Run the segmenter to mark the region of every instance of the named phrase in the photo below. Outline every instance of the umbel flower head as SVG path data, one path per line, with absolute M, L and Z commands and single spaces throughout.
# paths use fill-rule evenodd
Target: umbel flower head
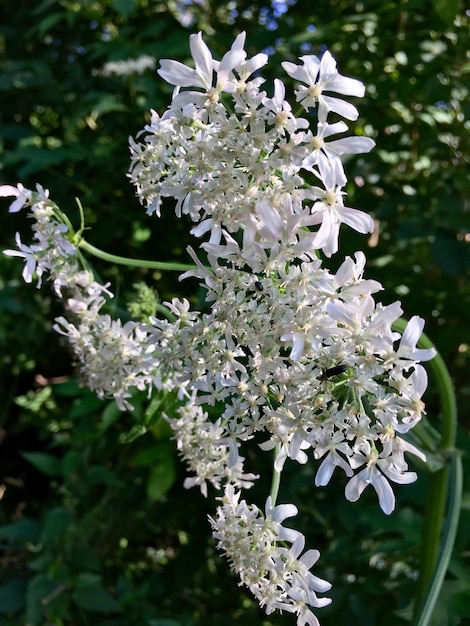
M 171 104 L 162 117 L 153 111 L 150 124 L 138 135 L 145 138 L 139 143 L 130 138 L 131 158 L 130 177 L 136 187 L 138 197 L 147 207 L 149 213 L 159 213 L 162 197 L 175 198 L 177 215 L 187 213 L 198 224 L 192 231 L 198 237 L 210 231 L 210 243 L 219 244 L 225 233 L 243 232 L 247 243 L 244 247 L 243 264 L 257 268 L 256 248 L 281 251 L 291 259 L 304 252 L 313 256 L 318 249 L 329 256 L 336 251 L 340 224 L 345 223 L 362 233 L 372 232 L 373 218 L 360 211 L 344 206 L 342 187 L 346 184 L 341 155 L 371 151 L 374 141 L 366 137 L 348 137 L 327 143 L 328 136 L 349 130 L 345 122 L 327 125 L 327 112 L 346 113 L 347 119 L 355 119 L 349 103 L 339 106 L 340 99 L 319 97 L 306 104 L 307 111 L 318 102 L 318 129 L 312 133 L 307 119 L 294 116 L 290 105 L 285 99 L 285 86 L 279 78 L 275 80 L 273 98 L 260 89 L 263 79 L 251 75 L 268 61 L 263 53 L 247 61 L 242 47 L 245 35 L 238 36 L 231 49 L 220 62 L 214 61 L 200 34 L 191 36 L 190 45 L 195 64 L 193 69 L 175 61 L 163 60 L 159 74 L 176 87 Z M 358 81 L 341 77 L 331 60 L 320 73 L 320 86 L 347 94 L 362 95 L 365 87 Z M 314 174 L 324 188 L 308 185 L 304 176 Z M 316 234 L 304 229 L 308 226 L 319 226 Z M 291 74 L 297 75 L 291 63 L 286 66 Z M 311 56 L 311 63 L 324 63 Z
M 418 317 L 411 318 L 402 336 L 392 326 L 403 312 L 399 302 L 384 306 L 373 299 L 383 286 L 364 276 L 366 259 L 362 251 L 344 259 L 335 273 L 325 268 L 321 257 L 336 254 L 342 224 L 362 233 L 372 232 L 373 219 L 362 211 L 346 206 L 344 155 L 369 152 L 375 143 L 368 137 L 343 135 L 349 131 L 346 122 L 328 120 L 331 113 L 352 121 L 358 117 L 357 107 L 340 96 L 362 97 L 366 88 L 359 81 L 338 74 L 332 54 L 302 56 L 300 65 L 285 61 L 283 68 L 297 83 L 294 94 L 306 117 L 297 117 L 286 97 L 286 85 L 277 77 L 269 96 L 259 72 L 269 58 L 262 52 L 248 59 L 241 33 L 220 61 L 214 59 L 200 33 L 189 37 L 193 67 L 171 60 L 161 60 L 159 75 L 175 87 L 170 105 L 162 116 L 152 110 L 150 123 L 130 142 L 131 160 L 129 176 L 148 214 L 160 215 L 162 199 L 174 199 L 176 215 L 189 214 L 202 253 L 189 249 L 195 267 L 180 278 L 197 277 L 206 293 L 206 311 L 191 311 L 188 300 L 172 299 L 165 318 L 152 317 L 146 324 L 116 320 L 100 312 L 112 294 L 80 266 L 76 245 L 80 244 L 62 213 L 42 188 L 0 187 L 0 195 L 14 197 L 10 212 L 29 205 L 33 219 L 34 243 L 27 247 L 17 235 L 18 250 L 5 252 L 25 259 L 24 280 L 49 276 L 67 312 L 56 320 L 55 329 L 70 341 L 83 381 L 102 397 L 113 397 L 123 410 L 131 409 L 133 388 L 172 394 L 177 400 L 176 417 L 165 416 L 172 428 L 178 451 L 190 470 L 185 487 L 197 485 L 206 497 L 210 488 L 225 491 L 211 520 L 214 536 L 232 567 L 268 613 L 277 610 L 295 613 L 298 625 L 319 626 L 313 610 L 329 604 L 329 599 L 320 597 L 331 585 L 309 572 L 320 556 L 317 550 L 304 551 L 305 539 L 298 531 L 282 526 L 285 519 L 298 514 L 294 504 L 276 505 L 275 498 L 268 496 L 264 513 L 241 497 L 260 476 L 246 470 L 243 450 L 257 438 L 261 451 L 273 451 L 274 485 L 288 462 L 317 462 L 315 486 L 327 486 L 337 468 L 346 475 L 345 497 L 354 503 L 370 485 L 386 515 L 396 506 L 392 483 L 407 484 L 418 478 L 408 467 L 405 452 L 424 459 L 422 452 L 403 437 L 422 419 L 427 376 L 420 363 L 433 357 L 435 351 L 416 347 L 425 323 Z

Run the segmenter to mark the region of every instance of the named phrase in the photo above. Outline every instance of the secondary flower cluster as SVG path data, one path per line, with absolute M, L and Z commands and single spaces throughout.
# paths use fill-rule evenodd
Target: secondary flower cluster
M 234 569 L 240 573 L 241 582 L 246 585 L 269 614 L 276 610 L 294 612 L 298 614 L 297 625 L 319 626 L 318 620 L 309 607 L 319 608 L 330 604 L 331 600 L 327 598 L 318 598 L 316 594 L 328 591 L 332 587 L 329 583 L 311 574 L 309 570 L 319 558 L 319 551 L 309 550 L 301 555 L 306 541 L 300 532 L 281 526 L 284 519 L 296 515 L 298 511 L 294 505 L 282 505 L 273 507 L 270 496 L 267 498 L 265 515 L 254 505 L 248 505 L 245 501 L 239 502 L 240 493 L 228 486 L 222 499 L 222 505 L 217 508 L 217 519 L 210 518 L 214 536 L 218 541 L 218 547 L 223 551 Z
M 130 140 L 132 161 L 129 175 L 148 214 L 160 214 L 162 204 L 173 198 L 178 215 L 189 214 L 194 223 L 192 234 L 209 239 L 199 244 L 207 264 L 190 248 L 195 268 L 181 277 L 197 276 L 206 291 L 207 312 L 191 311 L 187 301 L 175 299 L 167 305 L 171 319 L 151 318 L 147 324 L 114 320 L 99 312 L 110 292 L 79 267 L 74 239 L 59 211 L 40 187 L 37 192 L 4 186 L 0 194 L 17 196 L 10 210 L 30 205 L 35 222 L 35 243 L 28 248 L 18 239 L 19 250 L 6 253 L 26 258 L 25 280 L 49 272 L 59 297 L 64 291 L 71 319 L 59 318 L 55 328 L 70 339 L 84 381 L 102 397 L 113 396 L 123 410 L 129 408 L 132 388 L 175 392 L 180 401 L 177 418 L 169 418 L 178 448 L 191 473 L 184 485 L 198 485 L 205 496 L 209 485 L 225 491 L 212 524 L 215 538 L 236 572 L 269 613 L 276 609 L 296 613 L 298 625 L 319 623 L 312 610 L 330 602 L 316 597 L 331 586 L 309 572 L 319 555 L 311 549 L 301 556 L 306 541 L 298 531 L 282 527 L 283 520 L 297 513 L 293 505 L 277 506 L 269 496 L 264 513 L 240 498 L 259 476 L 245 471 L 242 450 L 256 435 L 265 451 L 274 450 L 274 474 L 280 475 L 287 458 L 305 464 L 310 456 L 319 461 L 315 485 L 326 486 L 337 467 L 348 477 L 345 497 L 355 502 L 369 484 L 375 489 L 383 512 L 391 513 L 396 502 L 390 483 L 408 483 L 417 479 L 404 458 L 406 451 L 424 459 L 420 451 L 402 438 L 421 419 L 427 376 L 419 362 L 432 358 L 434 351 L 416 348 L 424 321 L 412 317 L 402 337 L 391 328 L 402 312 L 399 302 L 385 307 L 372 298 L 383 286 L 363 277 L 366 259 L 361 251 L 345 259 L 335 274 L 321 265 L 320 252 L 329 257 L 337 251 L 340 226 L 344 222 L 362 234 L 373 230 L 372 217 L 343 204 L 345 177 L 342 155 L 368 152 L 375 143 L 367 137 L 330 138 L 349 129 L 344 121 L 329 122 L 330 112 L 352 121 L 359 115 L 354 105 L 330 94 L 362 96 L 365 88 L 359 81 L 339 75 L 332 55 L 301 57 L 302 65 L 286 62 L 282 66 L 298 84 L 295 95 L 305 117 L 294 116 L 281 80 L 275 79 L 272 97 L 260 89 L 264 80 L 258 75 L 268 58 L 262 53 L 247 60 L 242 33 L 220 61 L 214 60 L 200 33 L 189 38 L 194 67 L 163 59 L 158 73 L 175 88 L 170 106 L 162 116 L 153 111 L 151 121 L 141 132 L 142 141 Z M 216 419 L 210 417 L 216 408 L 223 407 Z
M 19 250 L 5 250 L 3 254 L 25 258 L 23 279 L 30 284 L 35 273 L 40 287 L 42 275 L 48 274 L 53 283 L 57 296 L 64 299 L 69 319 L 62 317 L 56 319 L 55 330 L 68 338 L 72 348 L 82 381 L 101 397 L 114 397 L 121 410 L 133 409 L 128 401 L 134 388 L 143 389 L 152 384 L 155 362 L 150 355 L 154 348 L 148 344 L 146 331 L 134 321 L 123 323 L 100 312 L 107 299 L 114 297 L 108 287 L 97 282 L 90 271 L 81 269 L 77 248 L 72 241 L 73 234 L 65 216 L 49 198 L 49 194 L 39 184 L 36 191 L 25 189 L 21 184 L 16 187 L 5 185 L 0 187 L 0 197 L 15 196 L 15 200 L 10 207 L 10 212 L 16 212 L 25 207 L 31 208 L 30 216 L 33 220 L 34 243 L 29 246 L 22 243 L 18 233 L 16 239 Z

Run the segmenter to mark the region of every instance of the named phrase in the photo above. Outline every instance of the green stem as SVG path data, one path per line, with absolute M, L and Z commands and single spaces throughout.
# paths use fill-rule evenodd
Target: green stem
M 413 623 L 417 626 L 427 626 L 430 622 L 447 570 L 457 532 L 461 503 L 463 476 L 462 461 L 460 455 L 456 454 L 450 460 L 450 465 L 437 473 L 442 476 L 442 481 L 449 490 L 447 510 L 444 522 L 437 531 L 442 538 L 435 568 L 426 588 L 422 584 L 421 586 L 426 593 L 423 599 L 418 595 L 415 607 L 415 619 Z M 424 514 L 437 518 L 436 511 L 427 509 Z M 432 502 L 431 493 L 431 489 L 435 486 L 430 484 L 428 488 L 428 502 Z M 422 546 L 425 550 L 425 536 L 423 532 Z M 419 582 L 424 582 L 424 578 L 420 578 Z
M 156 306 L 156 312 L 159 312 L 165 316 L 171 323 L 175 322 L 177 318 L 176 317 L 167 307 L 161 304 L 157 303 Z
M 442 585 L 451 555 L 457 529 L 461 502 L 462 482 L 462 466 L 460 457 L 455 450 L 455 444 L 457 429 L 457 409 L 455 396 L 450 375 L 441 356 L 437 354 L 429 363 L 434 376 L 441 402 L 442 417 L 440 449 L 445 465 L 437 471 L 430 473 L 428 483 L 424 515 L 424 522 L 421 543 L 419 575 L 416 592 L 413 623 L 417 626 L 426 626 L 429 622 Z M 418 343 L 418 347 L 423 348 L 434 347 L 429 338 L 423 334 Z M 400 319 L 393 325 L 394 329 L 403 332 L 407 324 L 406 320 Z
M 112 263 L 135 267 L 172 271 L 184 271 L 196 269 L 195 264 L 186 264 L 170 262 L 148 261 L 149 260 L 133 259 L 119 256 L 105 252 L 95 247 L 86 241 L 82 239 L 78 245 L 82 249 L 98 258 L 108 261 Z
M 280 485 L 280 479 L 281 473 L 274 468 L 270 494 L 273 508 L 276 504 L 277 499 Z M 274 450 L 274 460 L 275 460 L 280 450 L 280 445 L 282 444 L 277 444 Z

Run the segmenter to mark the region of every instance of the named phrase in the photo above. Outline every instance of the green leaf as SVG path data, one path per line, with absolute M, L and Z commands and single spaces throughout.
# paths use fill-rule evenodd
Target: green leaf
M 176 478 L 176 468 L 174 447 L 170 441 L 157 441 L 154 445 L 147 447 L 140 451 L 136 456 L 133 463 L 136 466 L 146 466 L 151 468 L 147 482 L 147 495 L 150 501 L 154 501 L 161 500 L 173 485 Z
M 61 541 L 64 533 L 72 523 L 74 519 L 72 512 L 62 507 L 56 507 L 48 512 L 45 518 L 41 535 L 41 543 L 48 543 L 52 541 Z
M 447 231 L 441 230 L 436 235 L 435 239 L 431 245 L 431 253 L 436 264 L 439 265 L 446 274 L 453 276 L 462 276 L 470 265 L 470 255 L 466 244 L 457 240 L 455 236 Z
M 26 594 L 26 620 L 29 626 L 39 626 L 43 624 L 44 612 L 44 600 L 49 597 L 52 593 L 56 591 L 58 587 L 57 583 L 52 580 L 47 576 L 43 574 L 38 574 L 29 583 Z
M 83 458 L 83 453 L 72 450 L 64 455 L 62 462 L 62 470 L 64 477 L 69 477 L 74 474 L 77 474 L 82 464 Z
M 106 430 L 120 418 L 123 412 L 118 408 L 117 404 L 113 401 L 108 403 L 104 409 L 101 416 L 101 430 L 104 431 Z
M 147 483 L 147 495 L 150 501 L 157 501 L 163 498 L 174 484 L 176 477 L 175 461 L 174 456 L 168 456 L 152 468 Z
M 135 0 L 112 0 L 112 6 L 118 13 L 124 17 L 126 17 L 132 13 L 135 9 Z
M 116 100 L 115 95 L 108 95 L 103 97 L 102 97 L 96 102 L 92 105 L 93 112 L 101 115 L 107 113 L 117 111 L 123 111 L 127 108 L 123 104 Z
M 60 460 L 56 457 L 46 453 L 25 452 L 21 453 L 24 458 L 41 472 L 50 476 L 59 476 L 62 472 L 62 465 Z
M 64 13 L 52 13 L 41 19 L 38 25 L 38 32 L 42 38 L 48 31 L 64 17 Z
M 54 385 L 54 391 L 56 395 L 67 397 L 74 397 L 82 395 L 84 393 L 85 389 L 78 384 L 78 380 L 75 378 L 70 378 L 64 382 L 58 383 Z
M 87 389 L 87 393 L 81 398 L 80 402 L 75 403 L 71 410 L 70 409 L 69 417 L 74 420 L 91 414 L 102 406 L 103 401 L 98 398 L 94 393 Z
M 27 518 L 23 518 L 14 523 L 0 527 L 0 539 L 13 542 L 14 543 L 19 543 L 28 542 L 35 543 L 39 540 L 40 532 L 40 525 L 34 520 Z
M 12 614 L 22 609 L 25 604 L 25 599 L 26 583 L 21 580 L 13 580 L 1 586 L 0 587 L 0 614 Z
M 89 546 L 77 541 L 70 549 L 69 558 L 71 567 L 81 570 L 94 571 L 99 571 L 100 567 L 100 561 L 98 557 Z
M 86 475 L 86 482 L 88 485 L 97 484 L 105 484 L 114 487 L 118 487 L 122 485 L 122 482 L 113 471 L 105 467 L 101 466 L 92 466 L 88 471 Z
M 440 18 L 447 26 L 451 26 L 455 18 L 459 11 L 459 0 L 433 0 L 433 4 L 435 12 Z
M 31 558 L 28 562 L 28 567 L 32 570 L 39 573 L 47 570 L 54 559 L 52 552 L 48 550 L 41 550 L 36 558 Z
M 470 589 L 466 588 L 453 595 L 449 598 L 449 602 L 450 608 L 452 608 L 455 614 L 459 616 L 470 618 Z
M 21 178 L 29 176 L 38 171 L 51 167 L 60 166 L 68 159 L 72 157 L 71 153 L 68 149 L 59 147 L 52 149 L 29 145 L 19 147 L 14 154 L 10 154 L 5 160 L 12 165 L 16 162 L 24 163 L 18 168 L 18 176 Z
M 139 437 L 147 433 L 148 429 L 144 426 L 139 424 L 135 424 L 128 433 L 121 434 L 119 438 L 120 443 L 130 443 Z
M 145 412 L 144 417 L 144 422 L 147 427 L 150 428 L 157 424 L 160 421 L 162 421 L 162 412 L 161 408 L 165 398 L 160 395 L 154 397 Z
M 133 465 L 138 466 L 153 466 L 156 464 L 166 463 L 169 458 L 171 460 L 174 455 L 174 447 L 171 441 L 158 441 L 152 445 L 145 447 L 137 453 L 133 461 Z
M 78 584 L 73 593 L 73 599 L 77 606 L 84 610 L 93 611 L 106 614 L 120 612 L 121 608 L 117 601 L 112 597 L 102 584 L 99 575 L 88 574 L 83 574 L 79 577 Z

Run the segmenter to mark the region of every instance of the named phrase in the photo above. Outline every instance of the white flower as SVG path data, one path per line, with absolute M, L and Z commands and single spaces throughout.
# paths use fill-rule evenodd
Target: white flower
M 306 130 L 308 121 L 294 116 L 290 105 L 285 99 L 285 86 L 278 78 L 274 80 L 274 96 L 269 98 L 258 89 L 263 80 L 260 76 L 247 83 L 251 71 L 259 70 L 267 59 L 266 55 L 259 55 L 245 61 L 245 33 L 240 34 L 220 62 L 214 60 L 200 33 L 191 36 L 190 43 L 195 69 L 171 60 L 163 60 L 159 74 L 177 86 L 170 108 L 161 118 L 152 112 L 152 123 L 143 130 L 147 133 L 144 144 L 130 140 L 132 157 L 131 176 L 140 198 L 147 206 L 149 213 L 159 213 L 161 197 L 175 198 L 177 215 L 188 214 L 196 224 L 191 233 L 198 237 L 210 234 L 211 253 L 227 260 L 232 253 L 220 243 L 225 231 L 230 234 L 243 230 L 243 247 L 239 255 L 257 272 L 260 264 L 259 248 L 275 250 L 277 255 L 283 254 L 285 261 L 320 248 L 329 256 L 337 249 L 340 224 L 346 223 L 360 232 L 371 232 L 373 220 L 359 211 L 344 206 L 341 189 L 346 180 L 341 160 L 343 154 L 369 151 L 375 142 L 366 137 L 348 137 L 326 142 L 329 135 L 348 130 L 343 122 L 329 125 L 321 119 L 315 136 Z M 325 54 L 321 62 L 317 58 L 321 84 L 346 93 L 359 93 L 359 82 L 339 76 L 329 55 Z M 300 174 L 301 168 L 312 170 L 322 181 L 327 189 L 308 190 Z M 231 114 L 220 97 L 223 92 L 232 96 L 235 112 Z M 303 227 L 320 225 L 316 235 Z M 310 211 L 306 203 L 310 200 L 316 201 Z
M 234 93 L 237 87 L 231 78 L 233 69 L 242 64 L 246 58 L 246 53 L 238 44 L 227 52 L 220 62 L 214 61 L 208 47 L 202 39 L 202 33 L 190 35 L 190 48 L 195 65 L 194 69 L 174 60 L 165 59 L 160 61 L 160 67 L 157 71 L 166 81 L 178 87 L 194 87 L 202 89 L 204 93 L 196 92 L 181 92 L 177 90 L 173 99 L 173 105 L 180 106 L 193 103 L 203 108 L 208 100 L 212 104 L 217 103 L 221 92 Z M 216 75 L 215 86 L 213 83 L 214 71 Z
M 318 164 L 320 177 L 325 186 L 325 189 L 314 187 L 304 195 L 315 200 L 311 210 L 316 222 L 321 224 L 314 242 L 315 247 L 323 250 L 326 256 L 332 256 L 338 249 L 339 228 L 343 222 L 358 232 L 365 234 L 373 231 L 374 225 L 373 219 L 365 213 L 353 208 L 346 207 L 343 202 L 343 193 L 338 182 L 338 170 L 321 159 Z
M 277 77 L 274 81 L 274 96 L 271 98 L 265 98 L 263 104 L 269 112 L 267 118 L 268 123 L 274 124 L 277 130 L 283 134 L 286 132 L 293 134 L 299 129 L 308 127 L 308 121 L 301 118 L 296 118 L 289 103 L 285 99 L 285 86 Z
M 31 211 L 30 215 L 34 220 L 32 229 L 34 234 L 34 243 L 29 246 L 22 243 L 19 233 L 15 234 L 18 250 L 5 250 L 3 254 L 25 258 L 25 266 L 23 272 L 23 277 L 26 283 L 32 282 L 33 274 L 36 273 L 38 280 L 38 288 L 42 283 L 42 277 L 45 272 L 50 272 L 57 292 L 59 292 L 61 282 L 76 271 L 76 264 L 74 258 L 77 248 L 67 239 L 68 227 L 63 223 L 59 223 L 55 217 L 56 206 L 48 199 L 48 192 L 38 185 L 36 192 L 23 188 L 20 184 L 17 188 L 7 185 L 0 187 L 0 192 L 5 196 L 12 195 L 18 197 L 10 207 L 10 212 L 16 212 L 24 206 L 31 206 Z
M 36 245 L 28 246 L 22 243 L 20 238 L 20 234 L 16 233 L 15 239 L 17 244 L 18 250 L 14 250 L 8 249 L 3 251 L 4 255 L 24 258 L 25 264 L 22 275 L 26 283 L 31 283 L 35 272 L 38 279 L 38 283 L 37 287 L 40 288 L 42 283 L 42 275 L 46 268 L 41 264 L 39 255 L 45 251 L 41 245 Z
M 328 484 L 335 468 L 340 467 L 346 474 L 349 477 L 353 475 L 353 471 L 345 458 L 352 455 L 352 451 L 349 444 L 344 439 L 344 434 L 340 431 L 336 431 L 335 435 L 328 437 L 325 433 L 325 442 L 323 445 L 319 442 L 315 449 L 314 455 L 317 460 L 327 453 L 327 454 L 318 469 L 315 478 L 315 486 L 324 486 Z
M 207 497 L 207 482 L 211 483 L 214 487 L 219 488 L 224 480 L 239 488 L 250 488 L 258 475 L 243 473 L 243 459 L 238 452 L 238 446 L 232 438 L 227 437 L 219 419 L 214 423 L 210 421 L 207 412 L 203 411 L 201 407 L 189 402 L 178 410 L 179 418 L 175 419 L 166 418 L 175 434 L 178 450 L 195 476 L 186 478 L 184 486 L 188 488 L 198 484 L 203 495 Z
M 36 191 L 31 191 L 31 189 L 27 189 L 20 183 L 15 187 L 8 185 L 0 185 L 0 197 L 6 198 L 9 196 L 16 196 L 16 200 L 11 204 L 9 210 L 8 208 L 9 213 L 16 213 L 24 207 L 33 203 L 33 200 L 39 203 L 45 203 L 47 204 L 49 196 L 49 191 L 40 185 L 36 185 Z
M 303 67 L 290 62 L 283 62 L 282 66 L 289 75 L 296 80 L 305 83 L 306 86 L 300 85 L 296 92 L 296 98 L 307 110 L 311 107 L 316 107 L 318 102 L 318 122 L 325 122 L 329 111 L 335 112 L 347 119 L 354 120 L 358 118 L 358 111 L 353 105 L 338 98 L 323 95 L 325 91 L 361 97 L 365 94 L 365 87 L 360 81 L 340 75 L 336 68 L 336 62 L 329 51 L 325 51 L 320 61 L 316 56 L 308 55 L 300 57 Z
M 235 66 L 237 73 L 240 77 L 240 81 L 246 81 L 252 74 L 265 65 L 268 61 L 268 55 L 264 53 L 259 53 L 250 59 L 245 60 L 245 59 Z M 242 51 L 243 53 L 246 36 L 246 32 L 241 32 L 235 39 L 231 47 L 231 51 Z M 240 86 L 238 86 L 237 92 L 241 92 Z
M 408 322 L 399 344 L 396 354 L 397 360 L 405 364 L 407 360 L 413 362 L 426 361 L 431 359 L 437 354 L 434 348 L 425 349 L 418 349 L 416 345 L 422 333 L 424 326 L 424 320 L 418 316 L 413 316 Z
M 424 411 L 424 403 L 421 399 L 428 385 L 428 378 L 426 370 L 420 364 L 414 364 L 414 370 L 408 378 L 397 375 L 396 371 L 392 370 L 390 377 L 394 380 L 394 384 L 400 391 L 400 396 L 396 401 L 404 413 L 399 423 L 394 424 L 396 430 L 401 433 L 405 433 L 415 426 L 420 420 Z
M 188 301 L 175 298 L 166 304 L 169 319 L 150 318 L 149 325 L 114 320 L 100 311 L 112 293 L 82 268 L 67 221 L 42 188 L 0 186 L 0 196 L 14 196 L 10 212 L 29 205 L 33 219 L 34 244 L 26 247 L 17 235 L 18 250 L 5 252 L 25 259 L 24 279 L 48 274 L 67 312 L 56 320 L 55 330 L 69 339 L 82 380 L 101 397 L 114 397 L 121 410 L 130 410 L 133 390 L 170 392 L 178 401 L 177 417 L 169 419 L 179 450 L 190 471 L 184 486 L 198 485 L 205 496 L 209 485 L 226 490 L 212 524 L 214 536 L 240 578 L 269 614 L 276 609 L 297 614 L 297 625 L 319 626 L 312 609 L 327 605 L 330 599 L 317 597 L 331 586 L 308 571 L 320 556 L 316 550 L 306 550 L 303 534 L 282 524 L 298 512 L 293 504 L 277 505 L 268 497 L 264 513 L 241 498 L 241 489 L 250 488 L 258 476 L 244 471 L 244 448 L 255 440 L 262 451 L 276 450 L 274 470 L 280 473 L 290 460 L 302 463 L 321 458 L 314 482 L 326 486 L 338 466 L 349 478 L 344 494 L 353 502 L 372 484 L 384 513 L 393 511 L 395 500 L 390 482 L 406 484 L 417 478 L 407 467 L 405 452 L 424 458 L 421 451 L 398 437 L 417 425 L 425 409 L 421 399 L 428 382 L 426 372 L 418 363 L 433 357 L 435 351 L 416 348 L 424 324 L 420 318 L 412 318 L 401 337 L 391 326 L 402 313 L 400 303 L 377 305 L 372 295 L 383 287 L 377 281 L 364 279 L 365 254 L 345 259 L 334 275 L 322 265 L 319 250 L 329 257 L 337 251 L 340 228 L 343 223 L 364 234 L 373 230 L 373 218 L 344 204 L 346 178 L 342 156 L 369 151 L 375 142 L 363 137 L 330 138 L 349 129 L 344 122 L 326 123 L 329 110 L 354 120 L 359 114 L 353 105 L 326 93 L 362 96 L 365 88 L 359 81 L 341 76 L 331 55 L 301 57 L 303 65 L 283 63 L 288 74 L 302 83 L 295 94 L 306 110 L 318 105 L 317 130 L 307 130 L 307 120 L 294 116 L 281 80 L 275 78 L 272 98 L 259 90 L 265 79 L 254 74 L 268 61 L 264 53 L 247 60 L 242 32 L 219 62 L 215 60 L 200 33 L 189 38 L 194 68 L 168 59 L 161 61 L 160 76 L 176 87 L 169 107 L 162 117 L 153 111 L 150 123 L 130 142 L 131 160 L 130 177 L 148 213 L 160 215 L 161 199 L 173 199 L 177 216 L 189 215 L 203 252 L 189 250 L 196 267 L 180 277 L 198 277 L 206 296 L 207 312 L 192 311 Z M 312 188 L 303 178 L 311 171 L 322 183 Z
M 62 316 L 56 319 L 54 329 L 69 339 L 75 355 L 82 381 L 101 398 L 113 397 L 121 410 L 132 410 L 132 406 L 128 401 L 134 388 L 142 390 L 151 388 L 153 372 L 159 364 L 152 354 L 153 348 L 148 342 L 147 333 L 136 322 L 130 321 L 123 325 L 120 320 L 112 320 L 109 315 L 100 315 L 92 309 L 83 308 L 79 313 L 77 325 Z
M 315 136 L 310 132 L 306 134 L 303 140 L 309 146 L 308 156 L 302 161 L 302 168 L 312 171 L 314 166 L 319 166 L 320 162 L 322 163 L 321 167 L 323 171 L 328 167 L 332 167 L 335 171 L 335 176 L 337 184 L 342 187 L 346 185 L 347 179 L 344 172 L 341 156 L 345 154 L 352 154 L 367 153 L 375 146 L 375 142 L 371 139 L 367 137 L 351 136 L 326 142 L 326 139 L 338 133 L 343 133 L 347 131 L 348 127 L 343 121 L 332 124 L 325 122 L 319 122 Z
M 10 205 L 9 210 L 10 213 L 18 212 L 20 210 L 30 202 L 32 193 L 30 190 L 24 188 L 20 182 L 16 188 L 10 185 L 4 185 L 0 186 L 0 197 L 6 197 L 13 196 L 17 199 Z
M 395 506 L 395 496 L 388 480 L 401 484 L 408 484 L 415 481 L 417 477 L 416 473 L 404 471 L 404 469 L 395 467 L 391 458 L 386 450 L 379 454 L 369 443 L 363 443 L 353 455 L 349 459 L 351 466 L 355 469 L 365 464 L 366 467 L 350 479 L 346 486 L 345 491 L 346 498 L 352 502 L 357 501 L 366 487 L 370 485 L 374 488 L 378 496 L 380 506 L 385 514 L 390 514 L 393 510 Z
M 340 291 L 340 295 L 343 300 L 348 300 L 356 296 L 362 296 L 382 290 L 383 286 L 377 281 L 370 279 L 363 279 L 363 274 L 366 262 L 366 258 L 363 252 L 359 251 L 354 254 L 356 262 L 351 259 L 351 257 L 347 257 L 337 271 L 334 277 L 335 284 Z
M 345 495 L 348 500 L 352 502 L 357 501 L 366 487 L 370 485 L 374 488 L 378 496 L 381 509 L 388 515 L 395 509 L 395 497 L 392 489 L 389 483 L 383 474 L 374 465 L 368 466 L 351 478 L 346 487 L 345 491 Z
M 97 73 L 103 76 L 111 76 L 113 75 L 126 77 L 135 74 L 140 75 L 144 73 L 145 71 L 154 69 L 156 64 L 155 58 L 148 55 L 142 55 L 134 59 L 130 58 L 125 60 L 111 61 L 105 63 L 102 68 Z

